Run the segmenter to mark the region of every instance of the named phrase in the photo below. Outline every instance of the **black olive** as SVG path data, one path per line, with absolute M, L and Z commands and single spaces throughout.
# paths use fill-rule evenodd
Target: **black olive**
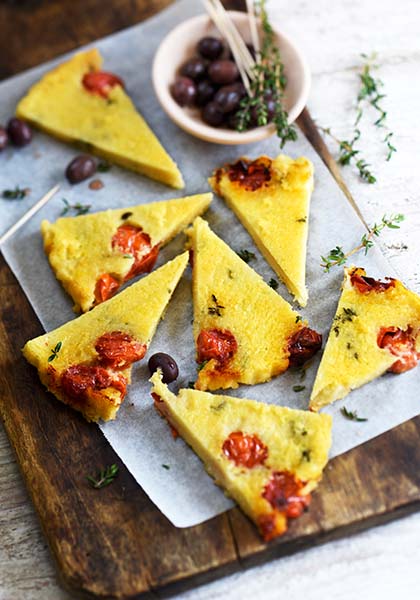
M 7 133 L 6 129 L 0 126 L 0 151 L 4 150 L 6 147 L 8 143 L 9 139 L 8 133 Z
M 165 353 L 155 353 L 148 361 L 148 366 L 150 374 L 153 374 L 159 367 L 162 371 L 162 381 L 165 383 L 170 383 L 176 380 L 179 374 L 178 367 L 174 359 L 169 355 Z
M 180 106 L 189 106 L 193 105 L 196 97 L 196 87 L 192 79 L 185 77 L 178 77 L 175 81 L 171 88 L 171 92 L 174 99 Z
M 224 85 L 232 83 L 238 78 L 239 74 L 238 68 L 234 62 L 229 60 L 218 60 L 212 63 L 211 63 L 208 69 L 208 73 L 211 80 L 217 84 Z
M 203 38 L 199 41 L 197 45 L 197 49 L 200 55 L 204 57 L 209 59 L 214 60 L 220 57 L 223 52 L 224 48 L 222 41 L 218 38 L 208 36 Z
M 200 107 L 204 106 L 206 104 L 212 100 L 217 90 L 217 86 L 214 83 L 207 79 L 198 82 L 197 88 L 196 105 Z
M 246 91 L 244 85 L 240 82 L 224 86 L 219 89 L 214 98 L 214 101 L 225 114 L 234 111 L 239 108 L 239 104 L 242 98 L 246 95 Z
M 81 182 L 87 179 L 93 175 L 96 171 L 97 166 L 96 162 L 93 158 L 88 155 L 79 155 L 70 162 L 66 169 L 65 174 L 68 180 L 72 184 L 76 184 Z
M 224 114 L 218 105 L 214 102 L 210 102 L 205 106 L 203 107 L 201 115 L 204 122 L 214 127 L 218 127 L 223 123 L 224 119 Z
M 9 122 L 7 128 L 7 133 L 13 145 L 20 147 L 25 146 L 31 142 L 32 138 L 32 131 L 27 123 L 17 118 L 12 118 Z
M 192 79 L 194 81 L 198 81 L 204 78 L 206 74 L 207 70 L 208 62 L 198 57 L 187 60 L 181 67 L 180 72 L 182 76 Z

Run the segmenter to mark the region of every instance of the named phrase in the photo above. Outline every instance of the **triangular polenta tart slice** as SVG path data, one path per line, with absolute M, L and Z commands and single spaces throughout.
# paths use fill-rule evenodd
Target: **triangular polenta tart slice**
M 27 342 L 23 350 L 25 358 L 37 368 L 42 382 L 59 400 L 81 412 L 87 420 L 93 421 L 114 419 L 125 395 L 130 378 L 132 363 L 143 358 L 174 290 L 188 263 L 188 253 L 184 253 L 102 305 L 53 331 Z
M 253 161 L 244 158 L 231 165 L 228 164 L 216 171 L 210 180 L 210 184 L 234 212 L 253 238 L 259 249 L 267 261 L 301 306 L 307 306 L 308 293 L 305 284 L 306 253 L 308 230 L 310 199 L 313 188 L 313 164 L 307 159 L 303 157 L 294 160 L 286 155 L 280 155 L 274 159 L 262 156 Z
M 59 218 L 54 224 L 44 220 L 41 225 L 45 251 L 56 276 L 75 302 L 75 310 L 84 312 L 112 296 L 123 282 L 152 269 L 158 256 L 159 249 L 179 233 L 198 215 L 204 212 L 211 202 L 212 195 L 208 193 L 177 199 L 106 211 L 74 217 Z
M 97 49 L 90 49 L 75 55 L 49 72 L 29 90 L 28 94 L 19 102 L 16 112 L 17 116 L 30 122 L 41 129 L 65 141 L 79 143 L 90 151 L 115 163 L 176 188 L 184 188 L 184 183 L 180 171 L 138 111 L 125 91 L 119 78 L 112 74 L 101 72 L 102 58 Z
M 286 370 L 291 365 L 297 366 L 312 356 L 321 347 L 321 336 L 311 329 L 283 298 L 276 292 L 224 242 L 210 229 L 206 221 L 197 218 L 190 233 L 193 256 L 194 337 L 197 349 L 197 361 L 200 366 L 195 387 L 202 390 L 238 387 L 239 383 L 252 384 L 264 382 Z
M 352 267 L 346 268 L 342 292 L 332 326 L 311 395 L 310 410 L 316 410 L 346 396 L 352 390 L 357 388 L 389 371 L 396 373 L 401 373 L 415 367 L 420 357 L 420 297 L 407 289 L 400 281 L 390 278 L 380 281 L 366 276 L 365 269 Z
M 328 459 L 328 453 L 331 443 L 331 429 L 332 421 L 331 416 L 266 404 L 246 399 L 217 395 L 182 388 L 176 397 L 161 380 L 161 374 L 158 370 L 152 377 L 155 406 L 204 462 L 206 470 L 227 493 L 255 523 L 266 541 L 286 532 L 288 518 L 297 518 L 309 504 L 311 491 L 316 487 Z

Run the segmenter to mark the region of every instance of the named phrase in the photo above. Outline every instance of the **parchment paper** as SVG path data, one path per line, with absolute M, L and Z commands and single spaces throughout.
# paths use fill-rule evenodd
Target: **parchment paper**
M 189 381 L 195 379 L 196 366 L 191 324 L 192 315 L 190 273 L 186 274 L 177 289 L 145 359 L 133 369 L 133 382 L 116 421 L 101 425 L 102 431 L 147 494 L 174 525 L 184 528 L 199 523 L 229 508 L 232 504 L 212 482 L 205 472 L 200 461 L 181 439 L 173 440 L 167 425 L 154 411 L 148 381 L 147 358 L 157 351 L 165 351 L 174 357 L 179 365 L 180 376 L 173 388 L 188 386 Z M 99 174 L 106 186 L 98 192 L 90 191 L 86 182 L 72 187 L 66 183 L 63 175 L 66 165 L 78 153 L 74 149 L 37 132 L 31 145 L 21 150 L 8 149 L 0 155 L 0 190 L 17 186 L 32 188 L 30 195 L 21 201 L 0 200 L 0 231 L 4 231 L 58 181 L 63 186 L 58 195 L 1 249 L 46 330 L 50 330 L 74 317 L 71 301 L 54 277 L 43 251 L 39 226 L 43 217 L 53 221 L 58 218 L 63 207 L 62 199 L 92 205 L 92 211 L 133 205 L 184 195 L 157 183 L 115 167 L 109 173 Z M 151 62 L 159 42 L 174 25 L 200 10 L 200 5 L 192 0 L 183 0 L 146 23 L 109 37 L 97 43 L 105 58 L 105 68 L 122 76 L 135 103 L 181 168 L 187 184 L 185 194 L 208 191 L 207 178 L 213 169 L 244 154 L 254 158 L 264 152 L 274 157 L 278 152 L 278 144 L 275 138 L 250 147 L 222 147 L 199 141 L 183 133 L 162 112 L 153 93 L 150 77 Z M 320 256 L 338 244 L 350 249 L 357 244 L 364 232 L 363 226 L 329 173 L 306 139 L 301 136 L 297 142 L 288 144 L 285 151 L 295 157 L 305 155 L 315 164 L 315 188 L 312 200 L 307 266 L 309 305 L 302 313 L 326 340 L 339 296 L 343 272 L 339 268 L 326 275 L 319 266 Z M 353 392 L 345 399 L 326 409 L 334 418 L 332 457 L 342 453 L 388 430 L 420 413 L 419 388 L 420 368 L 399 376 L 387 375 Z M 306 408 L 320 358 L 319 354 L 301 383 L 296 372 L 288 372 L 268 383 L 252 387 L 242 386 L 230 394 L 302 409 Z M 275 276 L 235 216 L 215 197 L 206 217 L 214 231 L 237 250 L 246 248 L 258 256 L 251 266 L 267 280 Z M 4 123 L 13 113 L 17 102 L 29 86 L 61 58 L 0 84 L 0 122 Z M 373 248 L 367 256 L 360 255 L 354 260 L 373 276 L 393 276 L 392 270 L 379 251 Z M 158 266 L 182 251 L 185 239 L 181 234 L 160 253 Z M 343 404 L 369 420 L 363 423 L 350 422 L 339 413 Z M 277 291 L 291 302 L 291 297 L 282 283 Z M 291 389 L 298 384 L 306 385 L 304 392 L 296 393 Z

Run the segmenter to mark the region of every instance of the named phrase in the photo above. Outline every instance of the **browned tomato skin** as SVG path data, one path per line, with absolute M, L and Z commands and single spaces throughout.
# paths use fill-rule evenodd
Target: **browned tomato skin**
M 97 391 L 112 387 L 120 391 L 123 397 L 125 396 L 127 383 L 126 378 L 121 375 L 110 374 L 105 368 L 99 366 L 77 365 L 73 365 L 68 368 L 62 373 L 60 383 L 64 395 L 73 400 L 83 400 L 87 398 L 89 390 Z
M 105 273 L 97 280 L 95 288 L 95 304 L 99 304 L 105 301 L 113 296 L 119 290 L 120 284 L 118 280 L 117 280 L 109 274 Z
M 309 505 L 311 500 L 310 494 L 302 495 L 300 493 L 305 484 L 290 473 L 286 471 L 274 471 L 269 481 L 265 487 L 262 495 L 270 504 L 275 509 L 283 513 L 289 518 L 298 518 Z
M 130 254 L 134 257 L 134 262 L 129 272 L 125 278 L 126 281 L 142 273 L 149 272 L 152 270 L 159 254 L 159 245 L 151 246 L 150 236 L 139 228 L 128 224 L 120 226 L 117 230 L 112 239 L 112 247 L 116 248 L 125 254 Z
M 353 287 L 357 289 L 361 293 L 368 293 L 374 291 L 380 293 L 384 292 L 390 288 L 395 286 L 395 280 L 387 277 L 388 281 L 384 281 L 376 280 L 370 277 L 360 275 L 357 273 L 353 273 L 350 277 L 350 281 Z
M 231 182 L 238 182 L 241 187 L 248 191 L 255 191 L 267 184 L 272 179 L 272 160 L 264 158 L 260 158 L 253 161 L 249 161 L 245 159 L 239 159 L 236 163 L 226 166 L 228 176 Z M 218 178 L 218 173 L 216 173 L 216 182 Z
M 111 89 L 117 85 L 124 87 L 124 83 L 122 79 L 112 73 L 101 71 L 88 72 L 83 76 L 82 83 L 85 89 L 91 93 L 96 94 L 102 97 L 107 98 Z
M 202 330 L 197 339 L 197 361 L 199 363 L 213 359 L 217 361 L 221 365 L 225 363 L 233 357 L 237 350 L 237 343 L 235 337 L 230 331 L 223 329 L 210 329 L 208 330 Z
M 225 456 L 230 460 L 234 462 L 236 466 L 250 468 L 250 469 L 258 465 L 262 465 L 268 457 L 268 448 L 260 439 L 256 434 L 245 434 L 239 430 L 231 433 L 222 445 L 222 450 Z
M 397 327 L 384 327 L 380 329 L 377 338 L 377 343 L 380 348 L 385 348 L 392 354 L 398 358 L 387 371 L 397 374 L 403 373 L 416 367 L 420 358 L 420 353 L 416 351 L 416 341 L 412 334 L 412 328 L 410 327 L 405 331 Z
M 128 367 L 133 363 L 143 358 L 147 350 L 147 346 L 136 341 L 130 335 L 116 330 L 115 332 L 107 333 L 102 336 L 96 341 L 95 348 L 99 356 L 99 361 L 101 365 L 115 369 L 123 369 Z
M 295 367 L 302 365 L 319 351 L 322 345 L 322 335 L 318 333 L 314 330 L 308 327 L 301 327 L 289 340 L 288 348 L 289 354 L 289 366 Z

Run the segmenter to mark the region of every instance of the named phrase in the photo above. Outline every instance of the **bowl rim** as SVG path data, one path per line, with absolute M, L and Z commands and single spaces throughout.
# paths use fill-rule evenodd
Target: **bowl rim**
M 159 70 L 167 46 L 173 36 L 177 35 L 184 30 L 189 30 L 193 27 L 212 21 L 208 13 L 201 13 L 181 22 L 169 31 L 161 41 L 155 53 L 152 68 L 152 81 L 155 93 L 160 104 L 164 111 L 179 127 L 193 136 L 208 142 L 231 145 L 247 144 L 257 142 L 272 136 L 275 132 L 275 125 L 272 123 L 243 132 L 238 132 L 223 128 L 216 128 L 204 123 L 198 123 L 187 114 L 183 107 L 179 106 L 171 96 L 169 88 L 160 81 Z M 304 109 L 309 95 L 311 76 L 309 65 L 305 57 L 297 46 L 274 23 L 273 30 L 294 52 L 301 66 L 302 72 L 302 88 L 297 100 L 288 113 L 288 120 L 289 124 L 293 123 Z M 248 20 L 247 13 L 239 11 L 227 11 L 235 19 Z

